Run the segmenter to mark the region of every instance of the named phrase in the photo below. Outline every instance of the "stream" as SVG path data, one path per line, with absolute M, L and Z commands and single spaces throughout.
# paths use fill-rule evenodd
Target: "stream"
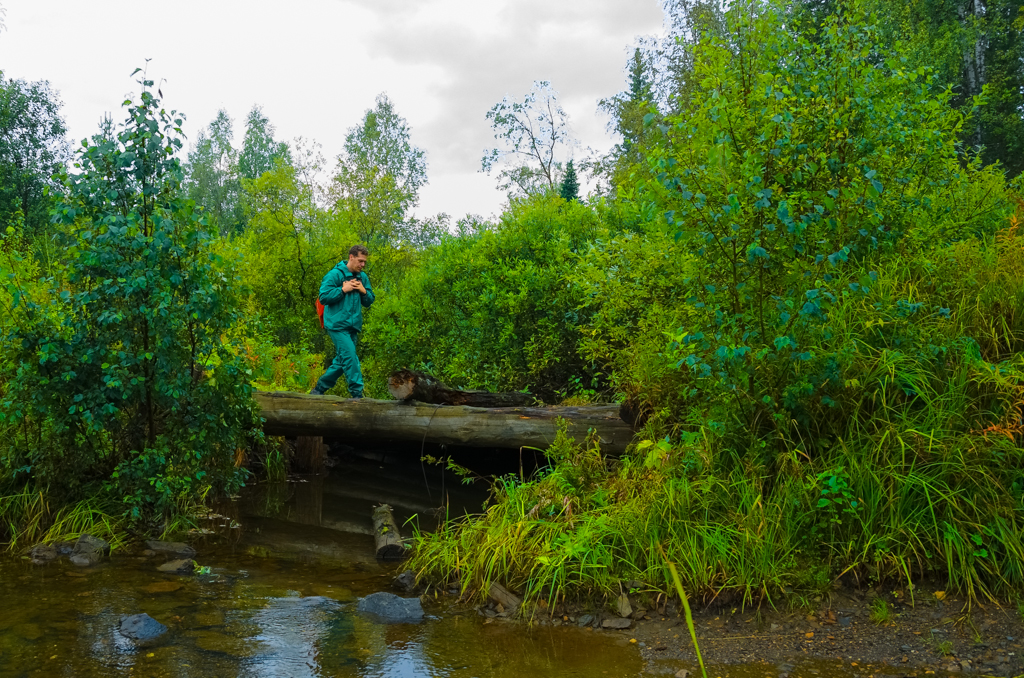
M 222 506 L 202 524 L 211 534 L 192 539 L 203 574 L 183 576 L 156 571 L 162 557 L 117 551 L 95 568 L 77 568 L 64 559 L 45 565 L 33 565 L 25 558 L 8 555 L 0 558 L 0 676 L 334 676 L 406 678 L 433 676 L 637 676 L 644 666 L 638 652 L 626 641 L 587 629 L 494 623 L 473 611 L 449 612 L 450 601 L 425 602 L 426 619 L 418 624 L 380 624 L 356 612 L 357 599 L 376 591 L 391 591 L 396 567 L 375 561 L 369 518 L 372 506 L 385 501 L 393 506 L 400 525 L 413 514 L 425 530 L 437 524 L 433 508 L 446 500 L 449 512 L 478 511 L 487 494 L 484 487 L 464 485 L 434 467 L 422 468 L 418 460 L 378 453 L 347 457 L 322 476 L 296 476 L 283 483 L 258 483 L 247 487 L 238 500 Z M 170 629 L 152 645 L 135 645 L 117 630 L 123 617 L 144 612 Z
M 349 677 L 372 678 L 672 677 L 687 667 L 698 677 L 687 632 L 680 617 L 653 613 L 624 632 L 543 619 L 532 625 L 489 618 L 447 596 L 422 600 L 426 616 L 421 623 L 382 624 L 357 612 L 358 599 L 382 591 L 406 596 L 392 582 L 403 566 L 376 561 L 370 519 L 373 506 L 389 503 L 405 537 L 416 523 L 425 531 L 436 528 L 440 505 L 452 516 L 480 511 L 488 493 L 484 484 L 468 485 L 407 453 L 354 451 L 335 459 L 325 474 L 290 477 L 286 483 L 251 483 L 237 499 L 215 507 L 191 538 L 200 572 L 186 576 L 157 571 L 170 557 L 147 552 L 144 545 L 116 552 L 94 567 L 78 568 L 64 558 L 38 566 L 21 554 L 0 553 L 0 678 L 15 676 Z M 959 672 L 999 676 L 1019 676 L 1024 625 L 1005 609 L 993 606 L 973 614 L 971 624 L 957 624 L 953 616 L 965 604 L 952 595 L 911 606 L 894 604 L 892 624 L 871 624 L 865 590 L 835 590 L 817 611 L 786 609 L 764 611 L 709 607 L 696 610 L 695 619 L 710 678 L 876 678 L 902 676 L 945 678 Z M 136 644 L 119 631 L 124 618 L 145 613 L 169 629 L 151 644 Z M 947 640 L 953 653 L 937 654 L 938 640 Z

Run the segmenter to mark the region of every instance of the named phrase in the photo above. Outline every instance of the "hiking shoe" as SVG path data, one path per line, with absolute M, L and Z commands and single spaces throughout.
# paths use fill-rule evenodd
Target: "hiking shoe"
M 313 395 L 324 395 L 325 391 L 320 388 L 317 384 L 309 393 Z

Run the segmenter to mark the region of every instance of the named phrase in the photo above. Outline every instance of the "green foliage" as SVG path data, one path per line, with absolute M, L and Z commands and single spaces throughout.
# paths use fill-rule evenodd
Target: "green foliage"
M 53 509 L 43 492 L 23 490 L 12 494 L 0 495 L 0 540 L 6 541 L 7 548 L 12 551 L 22 546 L 38 543 L 52 543 L 77 539 L 82 534 L 89 534 L 106 540 L 115 550 L 125 545 L 127 533 L 123 517 L 116 515 L 120 507 L 114 501 L 91 498 Z
M 691 260 L 673 236 L 657 229 L 647 233 L 620 233 L 594 243 L 580 254 L 566 275 L 567 284 L 577 293 L 577 307 L 574 311 L 580 319 L 579 339 L 575 349 L 583 360 L 594 365 L 615 391 L 644 411 L 651 412 L 664 408 L 674 408 L 679 399 L 682 377 L 665 355 L 666 329 L 689 325 L 693 310 L 678 302 L 679 291 L 691 276 Z M 617 217 L 613 210 L 603 210 L 600 214 L 604 222 L 614 222 Z
M 751 439 L 787 441 L 815 426 L 821 440 L 820 412 L 841 431 L 845 420 L 837 404 L 856 346 L 835 322 L 833 306 L 876 295 L 877 266 L 895 256 L 911 256 L 955 241 L 993 233 L 1008 209 L 1001 172 L 980 165 L 980 158 L 958 154 L 957 139 L 964 118 L 948 105 L 950 92 L 935 91 L 927 70 L 907 71 L 898 59 L 877 63 L 877 32 L 869 17 L 855 12 L 829 19 L 814 43 L 795 26 L 780 31 L 781 11 L 771 6 L 746 5 L 730 10 L 728 40 L 710 39 L 697 46 L 697 92 L 690 107 L 661 124 L 663 137 L 650 160 L 656 181 L 647 185 L 649 200 L 641 209 L 651 215 L 660 210 L 696 263 L 686 290 L 687 301 L 697 312 L 694 325 L 678 329 L 678 365 L 692 374 L 694 404 L 730 438 L 728 444 L 745 445 Z M 934 315 L 937 320 L 949 312 L 908 298 L 879 300 L 874 309 L 898 317 Z M 879 337 L 878 349 L 896 349 L 893 339 Z
M 271 171 L 278 162 L 288 165 L 292 162 L 290 150 L 287 143 L 273 140 L 275 129 L 260 106 L 254 106 L 247 117 L 245 135 L 242 148 L 237 158 L 237 170 L 240 178 L 251 180 L 257 179 L 266 172 Z
M 599 109 L 609 116 L 608 131 L 620 137 L 621 141 L 615 145 L 605 160 L 600 163 L 599 170 L 605 175 L 612 187 L 626 184 L 632 167 L 642 162 L 644 145 L 652 134 L 650 126 L 643 124 L 644 115 L 654 110 L 652 86 L 653 59 L 637 46 L 628 65 L 629 73 L 629 89 L 599 102 Z
M 47 190 L 55 186 L 50 177 L 60 171 L 70 156 L 69 144 L 66 139 L 66 126 L 60 114 L 61 101 L 46 81 L 33 82 L 6 79 L 0 71 L 0 223 L 9 224 L 22 220 L 27 237 L 45 236 L 48 230 L 49 212 L 53 204 L 53 198 L 47 195 Z
M 579 201 L 579 184 L 573 161 L 570 159 L 567 164 L 565 172 L 562 178 L 559 194 L 562 199 L 566 201 Z
M 454 386 L 476 387 L 499 391 L 527 389 L 546 400 L 571 394 L 574 382 L 593 389 L 596 375 L 576 354 L 581 319 L 576 311 L 580 293 L 565 282 L 578 253 L 588 247 L 604 230 L 596 210 L 552 196 L 515 203 L 494 227 L 484 226 L 472 234 L 443 240 L 440 245 L 425 252 L 418 266 L 409 272 L 397 293 L 380 299 L 366 322 L 363 365 L 369 387 L 382 389 L 390 372 L 403 367 L 426 370 Z
M 24 287 L 15 272 L 7 272 L 7 292 L 12 300 L 14 322 L 4 328 L 14 370 L 4 394 L 1 420 L 15 426 L 2 451 L 3 474 L 67 499 L 86 496 L 102 487 L 123 504 L 127 516 L 134 521 L 167 516 L 182 501 L 209 491 L 234 491 L 241 483 L 244 473 L 234 465 L 236 451 L 256 425 L 247 377 L 240 361 L 222 341 L 222 335 L 238 320 L 236 280 L 228 264 L 213 251 L 213 242 L 193 204 L 181 196 L 182 169 L 175 155 L 180 149 L 180 115 L 163 110 L 144 74 L 139 100 L 125 102 L 128 119 L 108 136 L 98 136 L 78 152 L 75 174 L 65 177 L 67 195 L 54 218 L 67 229 L 67 276 L 46 280 L 42 290 Z
M 186 188 L 188 197 L 206 210 L 208 222 L 222 234 L 240 233 L 244 228 L 245 222 L 240 196 L 241 190 L 237 166 L 238 154 L 232 146 L 233 132 L 231 119 L 223 108 L 205 130 L 201 130 L 188 156 Z
M 315 179 L 319 157 L 300 153 L 295 167 L 281 162 L 255 180 L 243 182 L 245 190 L 243 197 L 248 223 L 247 229 L 236 241 L 242 255 L 240 275 L 251 294 L 248 301 L 248 314 L 260 319 L 279 345 L 288 345 L 321 351 L 329 344 L 316 316 L 314 305 L 323 275 L 338 262 L 346 258 L 348 249 L 356 240 L 350 225 L 329 208 L 321 187 Z
M 939 87 L 950 87 L 954 94 L 952 104 L 967 113 L 975 106 L 975 97 L 984 93 L 984 103 L 962 131 L 961 138 L 969 145 L 983 146 L 981 153 L 986 163 L 1000 162 L 1011 177 L 1024 171 L 1024 57 L 1024 5 L 1021 0 L 990 0 L 986 2 L 941 2 L 876 0 L 870 4 L 878 13 L 885 43 L 907 59 L 910 68 L 924 67 L 933 68 Z
M 334 179 L 336 195 L 336 208 L 345 213 L 348 221 L 353 224 L 359 241 L 377 253 L 382 247 L 393 246 L 402 240 L 416 242 L 419 234 L 415 223 L 408 219 L 410 210 L 418 204 L 418 192 L 427 182 L 425 152 L 411 144 L 409 125 L 396 111 L 393 104 L 385 94 L 379 94 L 374 108 L 366 111 L 361 125 L 347 131 L 344 154 L 339 158 L 338 171 Z
M 456 577 L 468 592 L 498 578 L 533 599 L 618 593 L 618 582 L 634 579 L 664 591 L 664 561 L 686 564 L 679 574 L 686 592 L 710 598 L 729 592 L 750 603 L 772 602 L 786 591 L 819 592 L 838 575 L 852 573 L 860 581 L 907 581 L 932 573 L 971 598 L 1005 595 L 1024 586 L 1024 426 L 1024 364 L 1020 360 L 1024 332 L 1024 204 L 1014 213 L 1004 174 L 958 144 L 968 121 L 929 71 L 879 59 L 878 22 L 856 8 L 826 18 L 819 33 L 786 17 L 782 5 L 733 5 L 721 31 L 710 31 L 692 47 L 693 68 L 676 115 L 647 114 L 646 167 L 636 165 L 612 207 L 594 208 L 603 226 L 563 273 L 569 296 L 548 299 L 575 314 L 576 345 L 563 344 L 564 362 L 581 357 L 603 373 L 603 381 L 651 416 L 634 451 L 614 463 L 561 438 L 547 451 L 552 466 L 531 480 L 500 478 L 484 514 L 448 522 L 435 535 L 418 535 L 416 563 L 427 579 Z M 469 366 L 487 355 L 469 340 Z M 452 365 L 461 358 L 454 350 L 439 364 Z M 426 336 L 445 337 L 439 320 Z

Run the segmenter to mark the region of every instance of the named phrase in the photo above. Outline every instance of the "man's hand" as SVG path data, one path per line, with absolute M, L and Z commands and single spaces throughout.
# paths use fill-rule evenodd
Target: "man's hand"
M 366 291 L 360 280 L 356 279 L 349 279 L 344 282 L 342 286 L 342 291 L 345 293 L 356 291 L 362 294 L 366 294 Z

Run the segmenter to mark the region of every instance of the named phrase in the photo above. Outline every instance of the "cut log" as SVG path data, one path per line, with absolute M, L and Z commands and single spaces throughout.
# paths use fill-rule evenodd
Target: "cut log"
M 401 538 L 398 527 L 393 517 L 391 507 L 385 503 L 374 509 L 372 515 L 373 530 L 375 541 L 375 551 L 377 559 L 390 560 L 397 560 L 402 559 L 407 555 L 405 546 Z
M 436 405 L 460 405 L 489 408 L 527 406 L 533 402 L 533 397 L 526 393 L 513 392 L 499 393 L 463 390 L 450 388 L 432 376 L 419 372 L 408 370 L 400 370 L 391 374 L 388 381 L 388 392 L 397 400 L 413 400 Z
M 363 441 L 403 441 L 426 442 L 474 447 L 509 448 L 533 447 L 544 449 L 554 441 L 559 417 L 566 422 L 567 433 L 581 444 L 593 428 L 603 453 L 621 454 L 633 438 L 633 429 L 620 418 L 618 405 L 566 407 L 480 408 L 461 406 L 444 406 L 365 399 L 359 400 L 281 392 L 255 392 L 254 397 L 265 421 L 264 430 L 268 435 L 343 437 L 348 443 Z
M 512 592 L 496 582 L 491 582 L 488 592 L 490 597 L 496 602 L 502 605 L 506 610 L 513 611 L 521 604 L 522 600 Z

